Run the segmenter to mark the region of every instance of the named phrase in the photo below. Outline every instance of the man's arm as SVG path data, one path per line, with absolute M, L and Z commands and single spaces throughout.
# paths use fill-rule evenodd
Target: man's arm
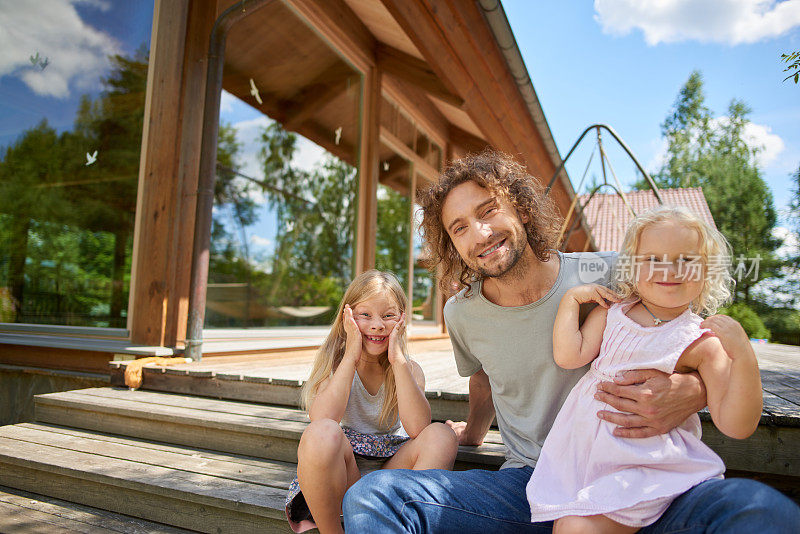
M 491 396 L 491 388 L 488 377 L 482 369 L 470 376 L 469 384 L 469 412 L 467 421 L 454 422 L 450 420 L 446 422 L 455 432 L 458 437 L 460 445 L 481 445 L 485 436 L 494 420 L 495 412 Z
M 638 438 L 649 437 L 665 433 L 680 425 L 689 416 L 705 407 L 707 402 L 705 387 L 697 372 L 683 374 L 679 373 L 668 374 L 653 369 L 628 371 L 621 377 L 616 378 L 614 382 L 601 382 L 594 397 L 622 413 L 605 410 L 598 412 L 598 417 L 619 426 L 614 431 L 614 435 L 621 437 Z

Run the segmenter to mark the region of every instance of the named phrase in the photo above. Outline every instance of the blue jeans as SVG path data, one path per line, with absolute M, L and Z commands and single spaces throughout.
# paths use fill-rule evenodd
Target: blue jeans
M 346 531 L 354 533 L 455 533 L 459 534 L 530 533 L 549 533 L 552 529 L 552 522 L 532 524 L 525 489 L 532 472 L 532 467 L 494 471 L 480 470 L 458 471 L 430 470 L 426 471 L 382 470 L 368 474 L 349 489 L 344 498 L 343 511 Z M 753 533 L 796 533 L 800 527 L 800 508 L 783 494 L 763 484 L 747 479 L 715 480 L 705 481 L 677 498 L 657 522 L 640 530 L 642 534 L 693 533 L 713 532 L 722 534 Z

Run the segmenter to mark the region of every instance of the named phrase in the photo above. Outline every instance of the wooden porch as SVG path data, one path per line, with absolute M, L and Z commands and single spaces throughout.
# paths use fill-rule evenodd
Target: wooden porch
M 36 532 L 143 532 L 180 532 L 184 529 L 205 532 L 289 532 L 283 514 L 283 492 L 294 475 L 297 443 L 307 423 L 306 415 L 296 407 L 300 386 L 307 373 L 314 351 L 303 348 L 264 355 L 208 357 L 199 362 L 171 367 L 146 367 L 142 389 L 131 391 L 123 387 L 96 388 L 43 395 L 36 397 L 36 422 L 0 427 L 0 522 L 0 531 Z M 756 435 L 743 441 L 728 439 L 713 428 L 707 413 L 702 414 L 704 439 L 725 460 L 729 476 L 746 476 L 768 483 L 800 502 L 800 373 L 797 369 L 800 349 L 791 346 L 755 344 L 763 374 L 765 409 Z M 411 352 L 427 372 L 427 392 L 435 419 L 464 419 L 468 411 L 467 380 L 457 375 L 448 338 L 411 341 Z M 498 468 L 504 459 L 504 448 L 498 432 L 493 429 L 481 447 L 460 447 L 456 468 Z M 112 362 L 112 382 L 121 383 L 125 362 Z

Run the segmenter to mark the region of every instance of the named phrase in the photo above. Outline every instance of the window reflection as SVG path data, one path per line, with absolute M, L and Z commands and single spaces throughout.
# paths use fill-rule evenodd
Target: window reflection
M 152 11 L 152 3 L 112 1 L 85 3 L 54 0 L 45 11 L 38 3 L 16 2 L 3 7 L 11 38 L 0 49 L 0 322 L 31 323 L 125 328 L 126 324 L 132 247 Z
M 414 222 L 413 243 L 413 274 L 412 307 L 413 316 L 415 320 L 436 321 L 437 280 L 434 273 L 426 269 L 423 264 L 426 259 L 425 254 L 427 254 L 421 234 L 421 226 L 422 216 L 421 207 L 415 203 L 413 207 Z
M 278 1 L 241 20 L 230 32 L 226 45 L 213 224 L 205 327 L 255 327 L 329 324 L 353 272 L 358 179 L 357 173 L 362 76 L 345 62 L 297 16 Z M 268 25 L 274 32 L 255 31 Z

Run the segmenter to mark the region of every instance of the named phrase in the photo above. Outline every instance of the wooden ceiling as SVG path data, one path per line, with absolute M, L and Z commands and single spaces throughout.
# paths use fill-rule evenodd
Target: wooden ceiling
M 381 72 L 383 91 L 407 110 L 420 133 L 439 144 L 451 146 L 453 156 L 478 151 L 489 144 L 520 159 L 545 183 L 555 170 L 551 133 L 537 126 L 479 4 L 473 1 L 431 0 L 278 0 L 238 22 L 228 35 L 223 88 L 352 165 L 357 165 L 361 108 L 359 97 L 363 80 L 360 70 L 375 67 Z M 420 156 L 415 144 L 407 141 L 398 147 L 400 135 L 382 126 L 378 154 L 380 162 L 399 157 L 409 162 Z M 575 194 L 568 182 L 557 181 L 551 193 L 562 212 L 566 213 Z M 587 241 L 584 231 L 575 233 L 567 249 L 580 251 Z M 250 78 L 258 89 L 262 104 L 257 103 L 251 93 Z M 235 3 L 231 0 L 218 0 L 218 13 Z M 384 171 L 380 171 L 381 182 L 390 179 Z

